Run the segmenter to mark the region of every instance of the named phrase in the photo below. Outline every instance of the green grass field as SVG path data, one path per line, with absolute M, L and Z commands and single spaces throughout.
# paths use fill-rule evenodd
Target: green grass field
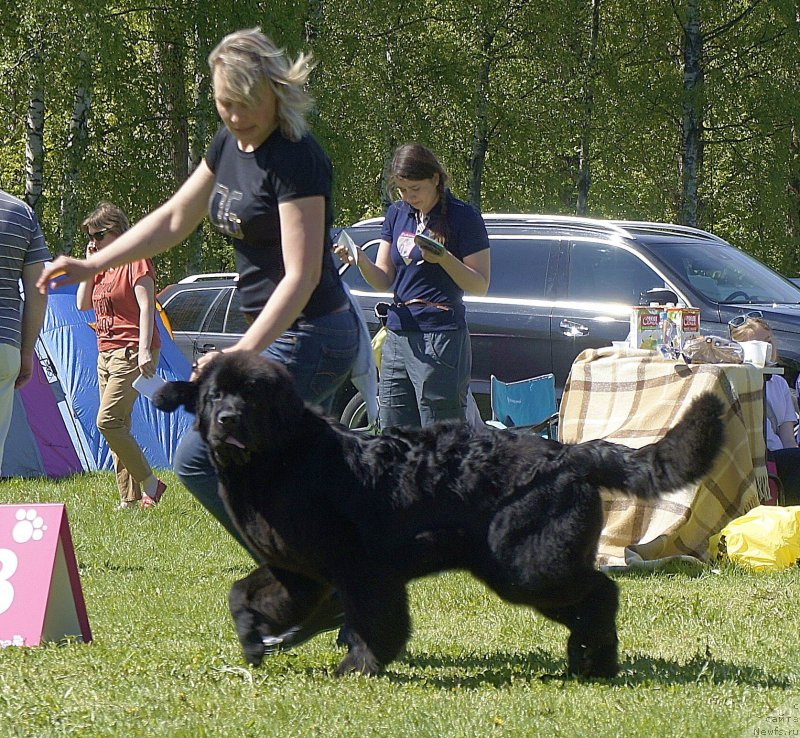
M 94 641 L 0 650 L 0 736 L 183 736 L 187 738 L 246 736 L 438 737 L 495 736 L 681 736 L 800 735 L 800 571 L 758 575 L 727 565 L 718 570 L 616 576 L 622 592 L 619 620 L 622 670 L 615 680 L 587 682 L 559 678 L 565 667 L 566 630 L 525 609 L 507 605 L 465 574 L 446 574 L 411 585 L 414 632 L 405 655 L 378 678 L 332 677 L 343 652 L 335 647 L 335 633 L 321 635 L 292 652 L 272 656 L 257 670 L 244 664 L 225 600 L 231 582 L 250 571 L 251 560 L 193 500 L 170 472 L 164 475 L 170 485 L 162 504 L 153 511 L 115 511 L 115 485 L 110 472 L 59 480 L 12 480 L 0 482 L 0 503 L 62 502 L 66 504 Z

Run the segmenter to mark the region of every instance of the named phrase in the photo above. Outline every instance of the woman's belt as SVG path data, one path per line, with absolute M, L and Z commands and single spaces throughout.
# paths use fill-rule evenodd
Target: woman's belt
M 453 311 L 452 307 L 446 304 L 433 302 L 417 298 L 405 301 L 400 301 L 393 303 L 399 307 L 405 307 L 411 305 L 422 305 L 428 307 L 432 307 L 444 311 Z

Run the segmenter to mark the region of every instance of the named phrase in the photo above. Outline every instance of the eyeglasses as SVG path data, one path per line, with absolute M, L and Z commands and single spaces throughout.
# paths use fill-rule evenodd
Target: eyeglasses
M 763 312 L 757 310 L 749 311 L 741 315 L 736 316 L 727 323 L 731 327 L 738 327 L 743 325 L 748 319 L 755 318 L 763 318 Z
M 90 240 L 97 243 L 102 242 L 106 235 L 110 229 L 106 228 L 95 232 L 86 232 Z

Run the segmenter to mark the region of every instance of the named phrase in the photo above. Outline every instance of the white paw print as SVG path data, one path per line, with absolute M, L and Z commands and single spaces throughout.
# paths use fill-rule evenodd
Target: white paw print
M 12 536 L 15 542 L 21 544 L 26 543 L 32 540 L 38 541 L 42 539 L 47 527 L 44 522 L 35 509 L 19 509 L 16 513 L 17 522 L 12 531 Z

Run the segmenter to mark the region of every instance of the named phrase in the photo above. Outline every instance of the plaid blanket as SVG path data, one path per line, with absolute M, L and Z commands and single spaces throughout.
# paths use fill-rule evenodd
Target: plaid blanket
M 699 484 L 686 487 L 649 502 L 602 492 L 606 522 L 600 540 L 597 563 L 600 567 L 626 566 L 679 557 L 708 561 L 708 539 L 730 521 L 745 513 L 769 495 L 765 461 L 763 373 L 750 365 L 688 365 L 681 361 L 665 359 L 651 351 L 608 347 L 581 353 L 572 366 L 560 408 L 559 431 L 561 441 L 572 443 L 601 438 L 637 448 L 659 440 L 679 419 L 695 395 L 709 390 L 725 401 L 725 445 L 711 473 Z

